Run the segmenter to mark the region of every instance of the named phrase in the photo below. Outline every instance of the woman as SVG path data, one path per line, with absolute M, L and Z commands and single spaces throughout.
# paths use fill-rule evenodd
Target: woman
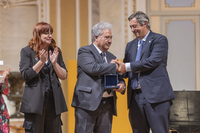
M 9 92 L 8 81 L 8 77 L 7 79 L 9 72 L 10 74 L 10 68 L 7 68 L 6 71 L 4 71 L 0 70 L 0 75 L 2 75 L 2 77 L 0 79 L 0 101 L 1 99 L 0 104 L 0 133 L 9 133 L 9 116 L 8 111 L 6 105 L 2 96 L 2 94 L 7 95 Z
M 25 114 L 25 120 L 23 125 L 26 133 L 58 133 L 60 129 L 61 123 L 61 113 L 67 111 L 67 107 L 59 79 L 63 80 L 67 78 L 67 70 L 63 61 L 62 55 L 60 49 L 56 45 L 55 41 L 52 37 L 53 29 L 50 24 L 44 22 L 40 22 L 34 27 L 33 32 L 33 37 L 30 41 L 28 46 L 22 48 L 20 58 L 21 56 L 20 63 L 20 69 L 22 77 L 26 80 L 20 111 Z

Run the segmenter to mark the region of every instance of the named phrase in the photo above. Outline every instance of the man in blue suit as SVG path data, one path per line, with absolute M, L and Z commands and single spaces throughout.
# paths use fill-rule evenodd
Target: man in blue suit
M 155 33 L 150 30 L 150 24 L 148 16 L 144 12 L 138 11 L 130 16 L 128 19 L 129 21 L 129 25 L 136 38 L 128 43 L 126 47 L 124 60 L 123 61 L 124 63 L 117 61 L 121 73 L 124 73 L 124 76 L 129 78 L 128 83 L 127 92 L 128 98 L 129 118 L 132 129 L 134 133 L 149 133 L 150 129 L 155 133 L 169 133 L 168 129 L 168 125 L 170 109 L 171 100 L 175 98 L 174 93 L 172 89 L 166 68 L 167 64 L 168 46 L 168 42 L 166 37 L 160 34 Z

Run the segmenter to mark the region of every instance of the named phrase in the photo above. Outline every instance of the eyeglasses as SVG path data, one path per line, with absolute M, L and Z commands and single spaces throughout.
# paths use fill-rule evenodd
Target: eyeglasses
M 50 32 L 45 32 L 41 34 L 49 35 L 52 35 L 54 33 Z
M 104 36 L 104 38 L 108 40 L 112 40 L 112 37 L 114 36 Z

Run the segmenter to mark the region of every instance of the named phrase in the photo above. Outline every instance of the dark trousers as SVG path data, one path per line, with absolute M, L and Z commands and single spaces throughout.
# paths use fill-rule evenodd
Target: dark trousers
M 110 98 L 103 98 L 100 103 L 99 107 L 94 111 L 90 111 L 78 108 L 75 109 L 75 133 L 111 133 L 112 124 L 113 112 L 114 105 L 113 102 L 113 97 L 108 97 Z
M 133 133 L 149 133 L 151 127 L 152 132 L 155 133 L 169 133 L 168 127 L 170 111 L 170 101 L 166 101 L 166 102 L 152 104 L 147 101 L 143 94 L 141 90 L 134 90 L 132 94 L 131 105 L 129 111 L 129 119 L 132 127 Z
M 25 128 L 25 133 L 60 133 L 61 131 L 61 115 L 56 115 L 55 111 L 54 102 L 55 101 L 45 101 L 42 115 L 29 113 L 25 113 L 25 119 L 23 127 Z

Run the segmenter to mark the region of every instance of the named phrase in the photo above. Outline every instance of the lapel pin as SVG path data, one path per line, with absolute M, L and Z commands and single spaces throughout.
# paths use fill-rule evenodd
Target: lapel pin
M 148 42 L 151 43 L 151 41 Z

